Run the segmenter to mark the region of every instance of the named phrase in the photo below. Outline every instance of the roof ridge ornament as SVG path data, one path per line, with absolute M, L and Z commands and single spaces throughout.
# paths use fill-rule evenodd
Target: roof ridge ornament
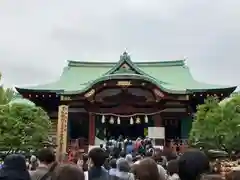
M 120 60 L 124 61 L 128 60 L 129 61 L 131 59 L 129 53 L 128 54 L 127 49 L 125 49 L 125 50 L 121 56 L 120 55 Z
M 188 63 L 187 58 L 188 57 L 184 56 L 183 61 L 183 67 L 188 67 Z
M 128 51 L 126 47 L 123 54 L 125 53 L 128 54 Z

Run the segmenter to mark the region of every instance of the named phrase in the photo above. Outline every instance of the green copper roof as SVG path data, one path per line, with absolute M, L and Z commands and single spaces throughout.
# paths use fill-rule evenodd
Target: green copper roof
M 235 90 L 236 87 L 213 85 L 199 82 L 193 79 L 188 67 L 185 64 L 184 60 L 170 61 L 141 62 L 132 62 L 128 54 L 124 52 L 121 57 L 119 62 L 115 63 L 111 62 L 90 62 L 68 61 L 68 66 L 64 68 L 63 72 L 60 78 L 55 82 L 48 84 L 25 88 L 18 88 L 23 90 L 23 89 L 43 91 L 48 91 L 61 93 L 66 94 L 71 94 L 84 92 L 88 90 L 96 83 L 111 79 L 142 79 L 151 82 L 155 84 L 164 91 L 171 93 L 177 93 L 182 94 L 194 92 L 203 92 L 209 90 L 231 88 Z M 127 67 L 123 68 L 122 65 L 127 65 Z

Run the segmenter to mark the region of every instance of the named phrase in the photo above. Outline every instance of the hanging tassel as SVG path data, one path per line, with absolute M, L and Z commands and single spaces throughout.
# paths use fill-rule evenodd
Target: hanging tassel
M 120 117 L 118 117 L 117 120 L 117 124 L 120 124 Z
M 136 119 L 136 124 L 140 124 L 141 122 L 141 120 L 138 116 Z
M 149 116 L 145 115 L 145 123 L 148 123 L 148 117 Z
M 130 124 L 131 124 L 135 123 L 133 121 L 133 117 L 131 117 L 130 120 Z
M 109 122 L 111 123 L 109 124 L 114 124 L 114 119 L 112 115 Z
M 105 116 L 103 114 L 101 121 L 103 123 L 105 123 Z

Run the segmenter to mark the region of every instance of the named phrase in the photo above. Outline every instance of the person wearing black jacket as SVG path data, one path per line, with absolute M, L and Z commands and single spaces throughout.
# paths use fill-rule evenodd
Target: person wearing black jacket
M 47 148 L 43 148 L 45 149 L 41 149 L 38 153 L 38 156 L 37 156 L 40 162 L 40 163 L 36 170 L 30 172 L 31 178 L 33 180 L 47 180 L 51 179 L 51 176 L 57 165 L 57 162 L 55 160 L 56 158 L 54 153 L 51 149 Z

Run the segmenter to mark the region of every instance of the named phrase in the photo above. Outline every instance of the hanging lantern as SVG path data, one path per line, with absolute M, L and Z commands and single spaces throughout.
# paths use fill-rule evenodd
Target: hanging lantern
M 112 115 L 109 122 L 111 123 L 109 124 L 114 124 L 114 119 Z
M 135 123 L 133 122 L 133 118 L 131 116 L 130 120 L 130 124 L 131 124 Z
M 118 117 L 117 120 L 117 124 L 120 124 L 120 117 Z
M 105 116 L 103 114 L 101 121 L 103 123 L 105 123 Z
M 136 119 L 136 124 L 140 124 L 141 122 L 141 120 L 138 116 Z
M 145 123 L 148 123 L 148 117 L 149 116 L 145 115 Z

